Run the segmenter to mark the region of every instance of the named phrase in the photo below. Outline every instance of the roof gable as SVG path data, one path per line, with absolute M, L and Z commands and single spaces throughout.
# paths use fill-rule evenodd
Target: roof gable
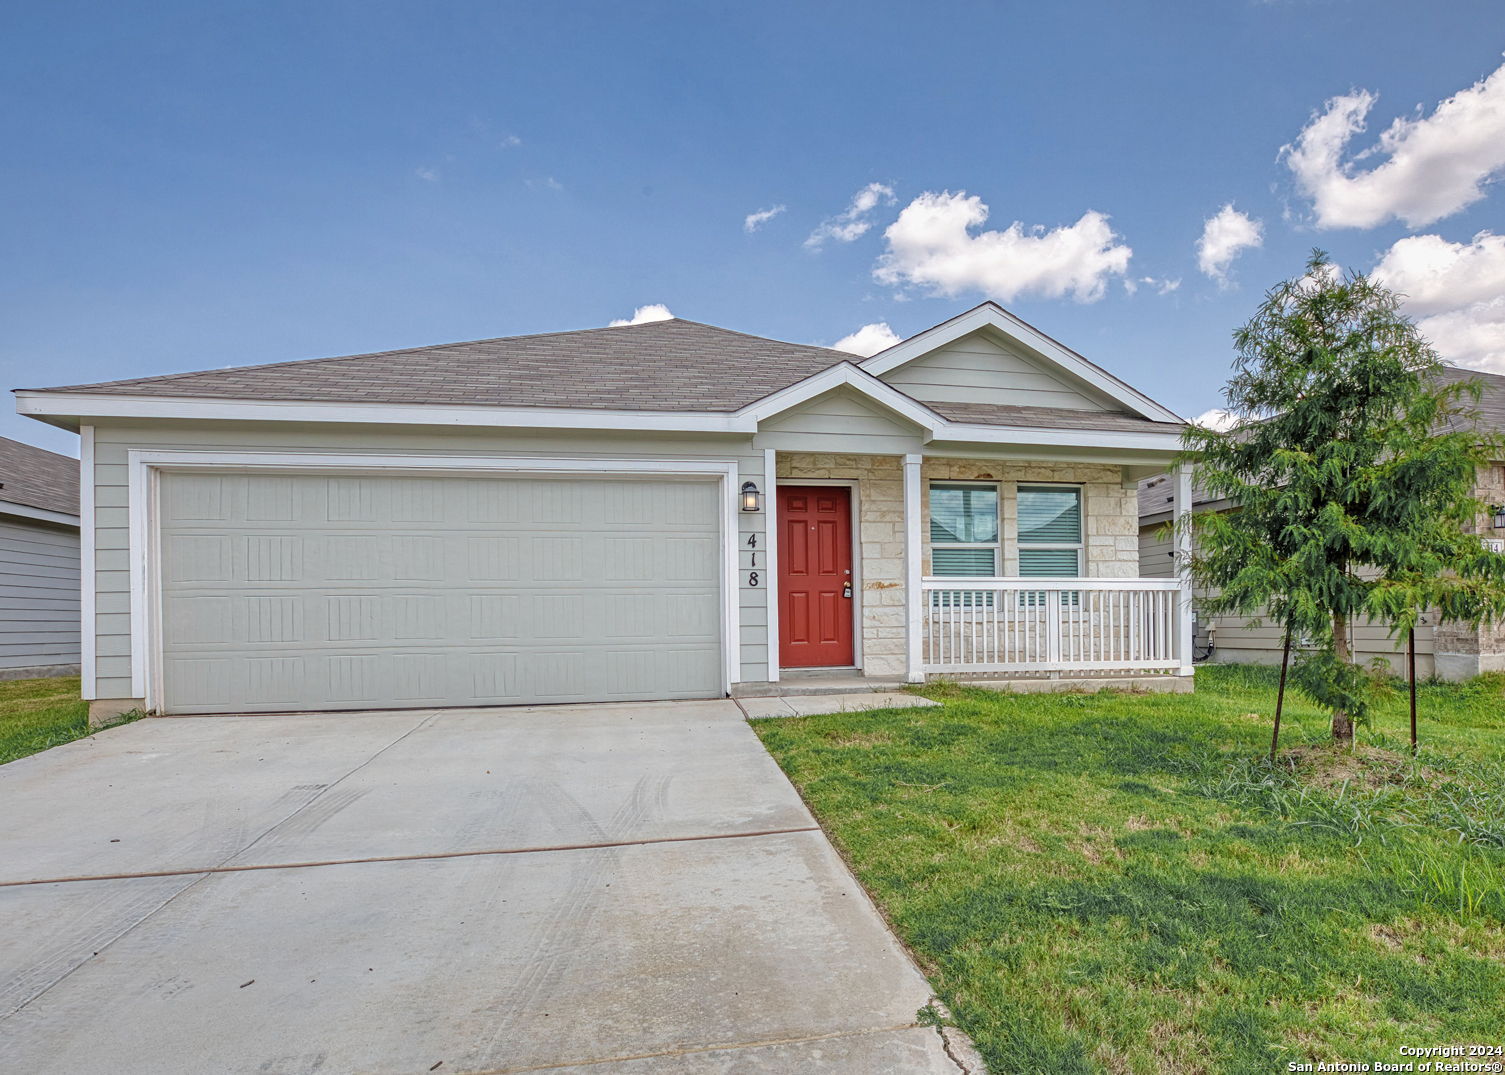
M 1181 422 L 1174 413 L 990 301 L 908 339 L 860 363 L 862 369 L 924 400 L 938 402 L 967 402 L 1127 412 L 1156 422 Z
M 1052 364 L 1033 355 L 986 327 L 944 344 L 880 375 L 882 380 L 925 402 L 1024 406 L 1093 411 L 1122 410 L 1113 399 Z
M 839 441 L 841 451 L 884 453 L 918 450 L 919 444 L 928 437 L 928 430 L 872 396 L 861 387 L 843 382 L 825 392 L 793 405 L 758 423 L 759 445 L 797 449 L 804 444 L 803 438 L 838 438 L 832 443 L 809 441 L 812 448 L 824 443 L 829 447 Z

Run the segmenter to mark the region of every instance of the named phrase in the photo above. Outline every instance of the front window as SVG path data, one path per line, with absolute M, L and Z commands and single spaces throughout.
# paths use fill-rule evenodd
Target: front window
M 1019 574 L 1024 577 L 1080 577 L 1082 572 L 1083 539 L 1081 489 L 1073 487 L 1051 486 L 1021 486 L 1018 491 L 1018 540 Z M 1077 604 L 1078 594 L 1062 594 L 1063 604 Z M 1038 603 L 1044 595 L 1025 595 L 1028 604 Z
M 997 485 L 968 483 L 933 483 L 930 487 L 930 525 L 932 574 L 936 576 L 961 577 L 992 577 L 998 575 L 1001 556 L 998 490 Z M 960 606 L 971 607 L 978 601 L 986 607 L 993 607 L 993 594 L 962 593 L 959 600 Z M 941 590 L 934 595 L 935 604 L 949 607 L 955 598 Z
M 997 575 L 1000 558 L 998 492 L 997 485 L 948 483 L 933 483 L 930 487 L 930 534 L 932 549 L 932 573 L 937 576 L 991 577 Z

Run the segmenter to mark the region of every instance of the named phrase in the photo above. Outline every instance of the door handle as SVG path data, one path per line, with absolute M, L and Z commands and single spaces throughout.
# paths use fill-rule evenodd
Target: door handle
M 846 581 L 843 586 L 842 597 L 848 599 L 852 598 L 853 594 L 851 581 Z

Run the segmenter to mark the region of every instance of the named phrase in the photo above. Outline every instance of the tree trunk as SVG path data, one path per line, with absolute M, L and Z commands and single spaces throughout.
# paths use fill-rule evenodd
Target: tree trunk
M 1269 759 L 1272 767 L 1276 760 L 1286 687 L 1292 641 L 1292 624 L 1288 621 L 1286 627 L 1277 701 L 1275 712 Z
M 1335 655 L 1340 662 L 1347 663 L 1351 662 L 1351 654 L 1346 617 L 1341 613 L 1335 613 L 1333 618 L 1334 646 Z M 1352 721 L 1347 711 L 1340 708 L 1333 711 L 1332 718 L 1332 736 L 1335 742 L 1343 744 L 1352 743 L 1354 731 Z

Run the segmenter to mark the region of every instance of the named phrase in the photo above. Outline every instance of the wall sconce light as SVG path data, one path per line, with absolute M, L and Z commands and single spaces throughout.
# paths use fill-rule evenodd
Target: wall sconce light
M 741 488 L 741 512 L 758 512 L 762 510 L 762 501 L 763 495 L 753 481 L 746 481 Z
M 1499 530 L 1505 529 L 1505 505 L 1496 505 L 1492 508 L 1493 518 L 1493 528 Z

